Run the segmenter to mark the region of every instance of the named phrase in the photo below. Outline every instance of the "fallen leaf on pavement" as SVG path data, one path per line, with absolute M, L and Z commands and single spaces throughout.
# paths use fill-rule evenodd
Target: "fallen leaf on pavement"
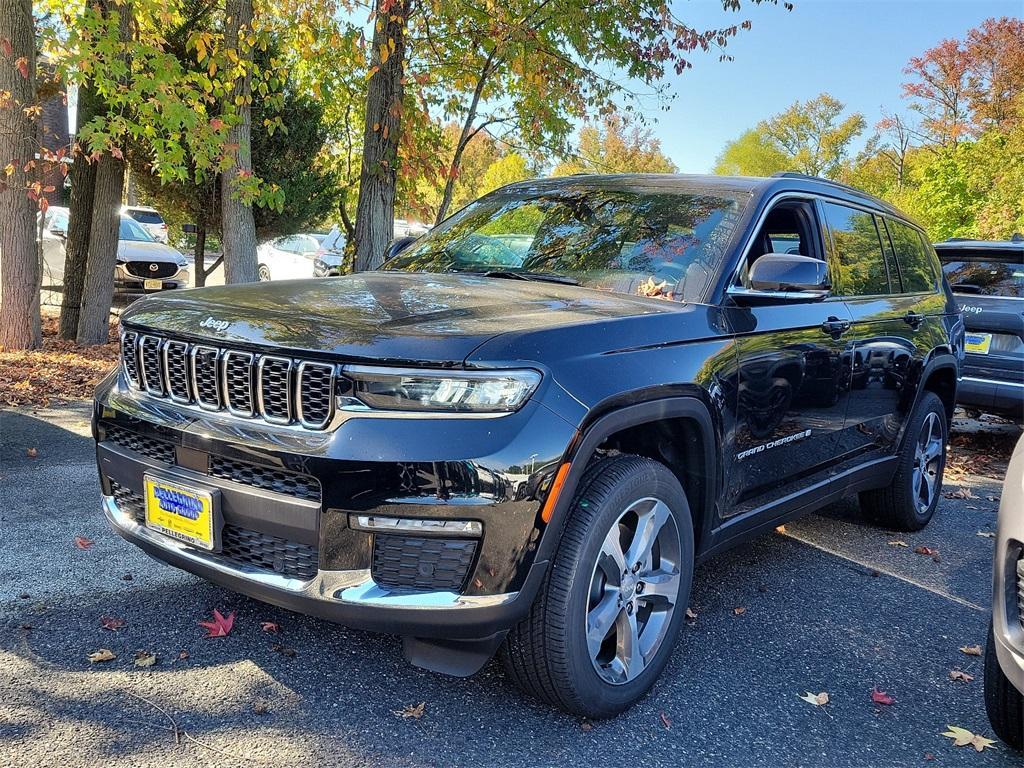
M 190 654 L 188 650 L 182 649 L 179 653 L 177 657 L 178 660 L 186 660 L 190 658 Z
M 953 745 L 957 747 L 971 746 L 978 752 L 982 752 L 985 748 L 994 746 L 994 740 L 977 735 L 966 729 L 948 724 L 948 730 L 940 735 L 953 739 Z
M 230 612 L 227 617 L 223 616 L 216 607 L 213 611 L 213 621 L 201 621 L 197 623 L 208 630 L 204 638 L 215 638 L 226 637 L 232 630 L 235 617 L 235 611 Z
M 108 630 L 115 631 L 126 626 L 126 621 L 117 617 L 103 616 L 100 620 L 101 628 Z
M 262 701 L 257 701 L 253 703 L 252 709 L 254 713 L 258 715 L 263 715 L 269 713 L 269 707 L 266 702 Z
M 969 488 L 961 487 L 955 490 L 946 492 L 943 494 L 946 499 L 973 499 L 977 498 L 971 491 Z
M 104 662 L 113 660 L 117 657 L 111 650 L 102 648 L 87 655 L 87 659 L 92 663 Z
M 393 710 L 394 714 L 403 718 L 420 719 L 425 715 L 425 702 L 422 702 L 416 705 L 407 705 L 400 710 Z
M 590 732 L 593 728 L 592 724 L 588 720 L 583 720 L 580 725 L 581 730 L 585 732 Z
M 153 666 L 157 660 L 156 654 L 143 650 L 141 650 L 136 652 L 134 659 L 134 665 L 137 667 L 142 667 L 144 668 Z
M 662 724 L 666 729 L 670 729 L 672 724 L 671 720 L 664 712 L 660 712 L 660 720 Z
M 977 656 L 979 657 L 983 655 L 983 648 L 979 645 L 974 645 L 970 646 L 963 646 L 958 649 L 965 654 L 971 656 Z
M 986 538 L 996 538 L 996 533 L 991 531 L 978 531 L 975 536 Z
M 746 608 L 744 607 L 735 607 L 733 610 L 734 615 L 738 615 L 736 616 L 742 615 L 746 612 Z
M 291 658 L 296 656 L 296 651 L 292 648 L 281 643 L 275 643 L 277 642 L 271 644 L 271 649 L 287 657 Z
M 894 705 L 895 699 L 884 691 L 879 690 L 876 686 L 871 690 L 871 699 L 873 703 L 886 706 Z
M 261 627 L 264 632 L 276 634 L 280 632 L 280 628 L 279 625 L 273 622 L 262 622 Z
M 954 669 L 949 672 L 949 678 L 954 681 L 964 682 L 967 683 L 973 681 L 974 677 L 958 669 Z
M 907 543 L 901 540 L 893 540 L 887 542 L 888 545 L 893 546 L 907 548 L 910 546 Z
M 918 545 L 920 546 L 915 547 L 913 551 L 916 554 L 935 557 L 938 553 L 938 550 L 926 546 L 922 546 Z
M 38 451 L 35 447 L 31 447 L 26 450 L 27 457 L 32 458 L 38 458 Z
M 74 544 L 77 549 L 87 550 L 93 546 L 94 542 L 86 537 L 80 536 L 74 536 Z
M 785 534 L 787 533 L 785 525 L 780 525 L 775 528 L 775 531 L 780 534 Z
M 697 613 L 691 608 L 686 608 L 685 618 L 689 620 L 697 620 Z
M 829 696 L 827 692 L 823 692 L 816 694 L 807 691 L 803 696 L 799 696 L 799 698 L 807 702 L 816 706 L 822 706 L 829 703 Z

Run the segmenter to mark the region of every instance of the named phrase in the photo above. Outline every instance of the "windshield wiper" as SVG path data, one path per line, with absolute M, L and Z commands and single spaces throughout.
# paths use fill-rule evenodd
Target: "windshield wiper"
M 571 285 L 579 285 L 579 282 L 573 278 L 567 276 L 554 273 L 511 270 L 490 270 L 475 273 L 486 277 L 548 282 Z

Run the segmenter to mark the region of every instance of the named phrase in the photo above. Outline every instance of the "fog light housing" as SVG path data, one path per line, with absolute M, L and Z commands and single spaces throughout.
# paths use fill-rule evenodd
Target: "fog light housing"
M 377 533 L 401 533 L 428 536 L 463 537 L 480 537 L 482 533 L 482 523 L 473 520 L 408 518 L 363 514 L 350 514 L 349 519 L 350 528 Z

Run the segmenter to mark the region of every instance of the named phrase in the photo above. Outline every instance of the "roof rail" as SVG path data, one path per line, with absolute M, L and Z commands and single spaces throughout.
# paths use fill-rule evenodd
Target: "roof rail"
M 772 178 L 786 178 L 801 179 L 823 183 L 863 195 L 868 195 L 864 191 L 843 183 L 823 177 L 798 172 L 784 171 L 773 173 Z

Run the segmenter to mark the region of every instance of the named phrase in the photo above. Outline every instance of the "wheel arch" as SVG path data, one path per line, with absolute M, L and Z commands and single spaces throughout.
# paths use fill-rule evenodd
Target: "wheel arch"
M 695 552 L 699 554 L 702 543 L 708 543 L 721 477 L 717 460 L 720 442 L 716 424 L 706 404 L 697 397 L 681 396 L 653 400 L 620 407 L 596 417 L 582 429 L 563 462 L 568 469 L 553 505 L 548 526 L 556 536 L 544 536 L 538 559 L 547 559 L 551 556 L 567 520 L 572 501 L 584 472 L 594 459 L 616 449 L 654 459 L 666 465 L 679 480 L 690 504 L 694 528 Z M 696 462 L 681 461 L 695 452 L 700 456 Z

